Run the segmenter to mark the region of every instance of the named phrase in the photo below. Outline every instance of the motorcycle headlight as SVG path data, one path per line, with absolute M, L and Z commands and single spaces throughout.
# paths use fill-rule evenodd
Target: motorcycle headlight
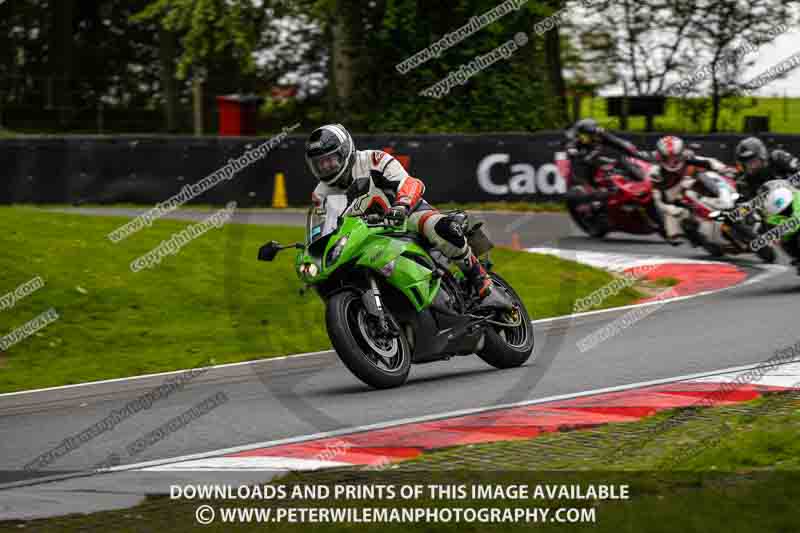
M 301 276 L 313 278 L 316 277 L 319 272 L 319 269 L 317 265 L 313 263 L 307 263 L 300 265 L 299 269 Z
M 331 248 L 326 257 L 326 265 L 329 266 L 334 264 L 338 260 L 341 255 L 343 250 L 347 243 L 348 239 L 347 237 L 343 237 Z

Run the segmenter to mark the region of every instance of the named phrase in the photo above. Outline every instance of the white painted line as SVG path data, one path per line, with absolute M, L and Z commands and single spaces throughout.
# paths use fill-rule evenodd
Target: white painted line
M 736 266 L 726 262 L 681 258 L 674 258 L 666 256 L 654 256 L 635 254 L 607 253 L 603 252 L 544 247 L 526 248 L 527 252 L 549 255 L 594 267 L 612 271 L 622 271 L 637 267 L 662 264 L 698 264 Z
M 740 286 L 746 286 L 762 282 L 769 278 L 792 270 L 792 268 L 784 265 L 764 264 L 757 267 L 765 271 L 745 281 Z
M 190 471 L 224 471 L 228 472 L 235 471 L 308 471 L 326 468 L 353 466 L 351 463 L 284 457 L 219 457 L 146 468 L 142 470 L 147 471 L 169 472 Z
M 119 466 L 108 469 L 104 472 L 117 472 L 146 469 L 160 466 L 233 454 L 258 449 L 298 443 L 383 429 L 409 424 L 427 422 L 489 412 L 509 408 L 528 406 L 601 394 L 626 391 L 658 385 L 687 381 L 695 381 L 713 376 L 744 372 L 764 365 L 763 362 L 748 365 L 692 374 L 586 391 L 559 395 L 513 403 L 461 410 L 396 420 L 295 437 L 255 443 L 206 452 Z
M 248 365 L 279 361 L 285 360 L 291 358 L 328 354 L 333 350 L 322 351 L 305 353 L 251 360 L 241 362 L 216 365 L 191 369 L 186 369 L 149 374 L 95 381 L 83 383 L 28 390 L 8 393 L 0 394 L 0 400 L 7 397 L 18 396 L 28 394 L 70 389 L 82 387 L 89 387 L 98 385 L 148 379 L 158 377 L 172 376 L 202 369 L 207 370 L 225 369 Z

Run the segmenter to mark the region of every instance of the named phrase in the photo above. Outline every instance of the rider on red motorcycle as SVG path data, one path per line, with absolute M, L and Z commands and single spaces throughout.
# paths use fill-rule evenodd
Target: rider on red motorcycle
M 632 144 L 605 131 L 594 119 L 589 118 L 580 120 L 566 132 L 567 142 L 565 147 L 567 156 L 571 165 L 573 179 L 578 183 L 593 183 L 594 177 L 599 168 L 604 164 L 603 158 L 611 155 L 615 155 L 619 164 L 628 176 L 635 180 L 640 181 L 645 179 L 640 167 L 630 160 L 631 157 L 639 159 L 646 159 L 647 155 L 640 151 Z M 616 154 L 609 154 L 604 148 L 612 148 Z M 620 151 L 626 157 L 618 158 Z
M 723 173 L 731 174 L 735 171 L 716 159 L 697 156 L 694 152 L 687 148 L 683 139 L 673 136 L 665 136 L 658 140 L 655 151 L 647 158 L 656 164 L 650 177 L 654 185 L 654 201 L 663 221 L 667 240 L 674 245 L 679 244 L 678 238 L 685 234 L 691 234 L 694 226 L 690 217 L 691 213 L 681 202 L 685 190 L 693 186 L 696 174 L 708 170 Z

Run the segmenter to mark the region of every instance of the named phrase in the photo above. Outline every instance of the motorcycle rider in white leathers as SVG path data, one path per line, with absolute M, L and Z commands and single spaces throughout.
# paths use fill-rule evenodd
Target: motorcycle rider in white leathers
M 370 190 L 364 204 L 363 214 L 378 213 L 402 221 L 406 220 L 408 230 L 423 235 L 429 243 L 458 265 L 475 290 L 483 306 L 503 308 L 511 308 L 511 302 L 503 291 L 493 290 L 495 284 L 468 245 L 459 220 L 442 214 L 421 198 L 426 188 L 422 181 L 409 175 L 405 168 L 392 156 L 380 150 L 356 150 L 354 142 L 349 132 L 340 124 L 324 125 L 311 133 L 306 145 L 305 158 L 309 169 L 319 182 L 312 194 L 312 203 L 319 208 L 324 207 L 326 196 L 333 194 L 341 195 L 346 193 L 353 182 L 359 178 L 370 178 Z
M 661 217 L 667 240 L 671 244 L 676 245 L 680 243 L 679 238 L 685 234 L 684 228 L 691 217 L 691 211 L 682 205 L 681 200 L 687 189 L 694 189 L 696 177 L 703 171 L 710 170 L 721 173 L 732 172 L 725 164 L 716 159 L 697 156 L 687 148 L 681 138 L 673 136 L 665 136 L 658 140 L 654 153 L 640 152 L 637 157 L 656 163 L 650 175 L 653 186 L 653 196 L 655 205 Z M 689 194 L 704 202 L 713 197 L 701 198 L 696 190 L 689 190 Z

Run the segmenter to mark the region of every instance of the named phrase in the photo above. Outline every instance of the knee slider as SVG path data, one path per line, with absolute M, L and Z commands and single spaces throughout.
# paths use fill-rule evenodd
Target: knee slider
M 460 249 L 466 246 L 467 243 L 461 225 L 454 219 L 448 216 L 441 219 L 435 224 L 434 229 L 438 236 L 454 246 Z

